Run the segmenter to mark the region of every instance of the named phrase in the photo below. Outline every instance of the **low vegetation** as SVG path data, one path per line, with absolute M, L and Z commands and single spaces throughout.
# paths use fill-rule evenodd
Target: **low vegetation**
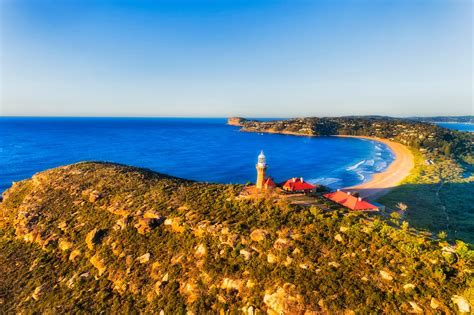
M 350 313 L 450 313 L 458 311 L 470 312 L 474 297 L 472 273 L 474 253 L 467 243 L 459 242 L 453 245 L 439 239 L 427 238 L 406 224 L 361 214 L 350 213 L 321 200 L 321 206 L 301 207 L 270 198 L 244 199 L 238 197 L 242 186 L 197 183 L 166 176 L 146 170 L 108 163 L 80 163 L 39 173 L 31 179 L 15 183 L 4 195 L 0 210 L 0 313 L 40 313 L 99 312 L 105 310 L 112 313 L 157 312 L 163 310 L 165 314 L 223 312 L 255 312 L 309 314 L 346 312 Z
M 467 165 L 463 167 L 453 159 L 440 156 L 424 155 L 414 150 L 415 162 L 415 167 L 412 171 L 410 176 L 403 181 L 401 185 L 378 201 L 392 208 L 400 201 L 407 203 L 406 220 L 416 227 L 426 229 L 435 234 L 444 232 L 450 240 L 460 239 L 474 244 L 474 193 L 474 177 L 471 170 L 472 166 Z
M 433 121 L 444 120 L 446 117 L 400 119 L 377 116 L 358 117 L 302 118 L 266 122 L 234 118 L 230 119 L 229 123 L 241 126 L 243 131 L 282 133 L 301 135 L 345 135 L 378 137 L 401 143 L 411 148 L 416 160 L 416 166 L 409 177 L 398 187 L 378 201 L 392 209 L 397 209 L 396 205 L 401 202 L 408 206 L 404 218 L 411 224 L 419 228 L 427 229 L 435 234 L 441 232 L 446 233 L 449 240 L 461 239 L 474 244 L 474 174 L 474 133 L 462 132 L 447 129 L 423 121 Z M 473 116 L 463 116 L 450 119 L 458 121 L 471 121 Z

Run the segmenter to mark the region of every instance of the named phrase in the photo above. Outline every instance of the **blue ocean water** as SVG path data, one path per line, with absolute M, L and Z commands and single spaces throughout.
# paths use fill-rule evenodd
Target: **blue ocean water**
M 158 172 L 194 180 L 224 183 L 244 183 L 255 180 L 255 163 L 260 150 L 264 150 L 269 166 L 268 173 L 277 181 L 283 181 L 291 177 L 303 177 L 309 181 L 325 184 L 335 188 L 350 186 L 368 180 L 373 173 L 383 171 L 393 159 L 393 153 L 384 145 L 373 141 L 350 138 L 324 137 L 303 137 L 283 135 L 240 132 L 238 127 L 226 126 L 226 119 L 106 118 L 15 118 L 1 117 L 0 122 L 0 192 L 11 186 L 11 182 L 31 177 L 34 173 L 50 168 L 81 161 L 102 160 L 149 168 Z
M 445 122 L 441 122 L 439 123 L 435 123 L 438 125 L 445 128 L 457 130 L 462 131 L 474 132 L 474 124 L 464 123 L 455 123 Z

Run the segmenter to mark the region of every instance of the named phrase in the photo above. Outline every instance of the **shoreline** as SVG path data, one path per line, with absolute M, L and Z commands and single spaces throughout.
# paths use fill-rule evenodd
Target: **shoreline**
M 369 181 L 353 186 L 342 188 L 343 191 L 357 191 L 362 198 L 378 199 L 389 192 L 400 184 L 410 173 L 414 166 L 414 156 L 408 147 L 400 143 L 386 139 L 374 137 L 364 136 L 340 135 L 330 135 L 331 137 L 352 138 L 365 139 L 379 142 L 388 146 L 394 155 L 394 159 L 384 171 L 378 173 L 374 173 Z M 294 132 L 270 130 L 261 131 L 240 129 L 240 131 L 245 132 L 267 133 L 297 136 L 319 137 L 315 135 L 307 135 Z
M 364 136 L 353 136 L 337 135 L 336 137 L 354 138 L 365 139 L 379 142 L 388 146 L 393 153 L 395 157 L 391 164 L 382 172 L 373 174 L 370 180 L 361 184 L 344 188 L 341 190 L 346 191 L 357 191 L 362 198 L 367 198 L 376 199 L 386 194 L 396 187 L 409 175 L 414 166 L 414 157 L 409 148 L 402 144 L 386 139 Z

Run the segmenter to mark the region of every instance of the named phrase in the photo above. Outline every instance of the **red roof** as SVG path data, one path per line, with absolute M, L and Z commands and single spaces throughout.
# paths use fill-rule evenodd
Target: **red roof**
M 276 183 L 273 181 L 271 177 L 267 177 L 264 182 L 264 186 L 267 188 L 273 188 L 277 187 Z
M 288 179 L 283 185 L 283 188 L 289 191 L 302 191 L 311 190 L 316 188 L 317 187 L 313 185 L 306 182 L 304 182 L 303 178 L 290 178 L 292 179 Z
M 362 199 L 352 195 L 350 193 L 341 191 L 337 191 L 323 195 L 327 198 L 339 204 L 352 210 L 378 210 L 378 207 Z

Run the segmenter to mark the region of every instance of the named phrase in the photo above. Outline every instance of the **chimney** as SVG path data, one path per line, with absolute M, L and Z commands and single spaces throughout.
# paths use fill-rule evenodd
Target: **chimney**
M 360 197 L 359 196 L 358 201 L 362 201 L 362 198 Z
M 303 182 L 304 182 L 303 179 L 303 177 L 300 177 L 300 181 Z
M 340 190 L 341 189 L 337 189 L 338 193 Z
M 349 191 L 348 190 L 347 195 L 351 195 L 351 192 Z

